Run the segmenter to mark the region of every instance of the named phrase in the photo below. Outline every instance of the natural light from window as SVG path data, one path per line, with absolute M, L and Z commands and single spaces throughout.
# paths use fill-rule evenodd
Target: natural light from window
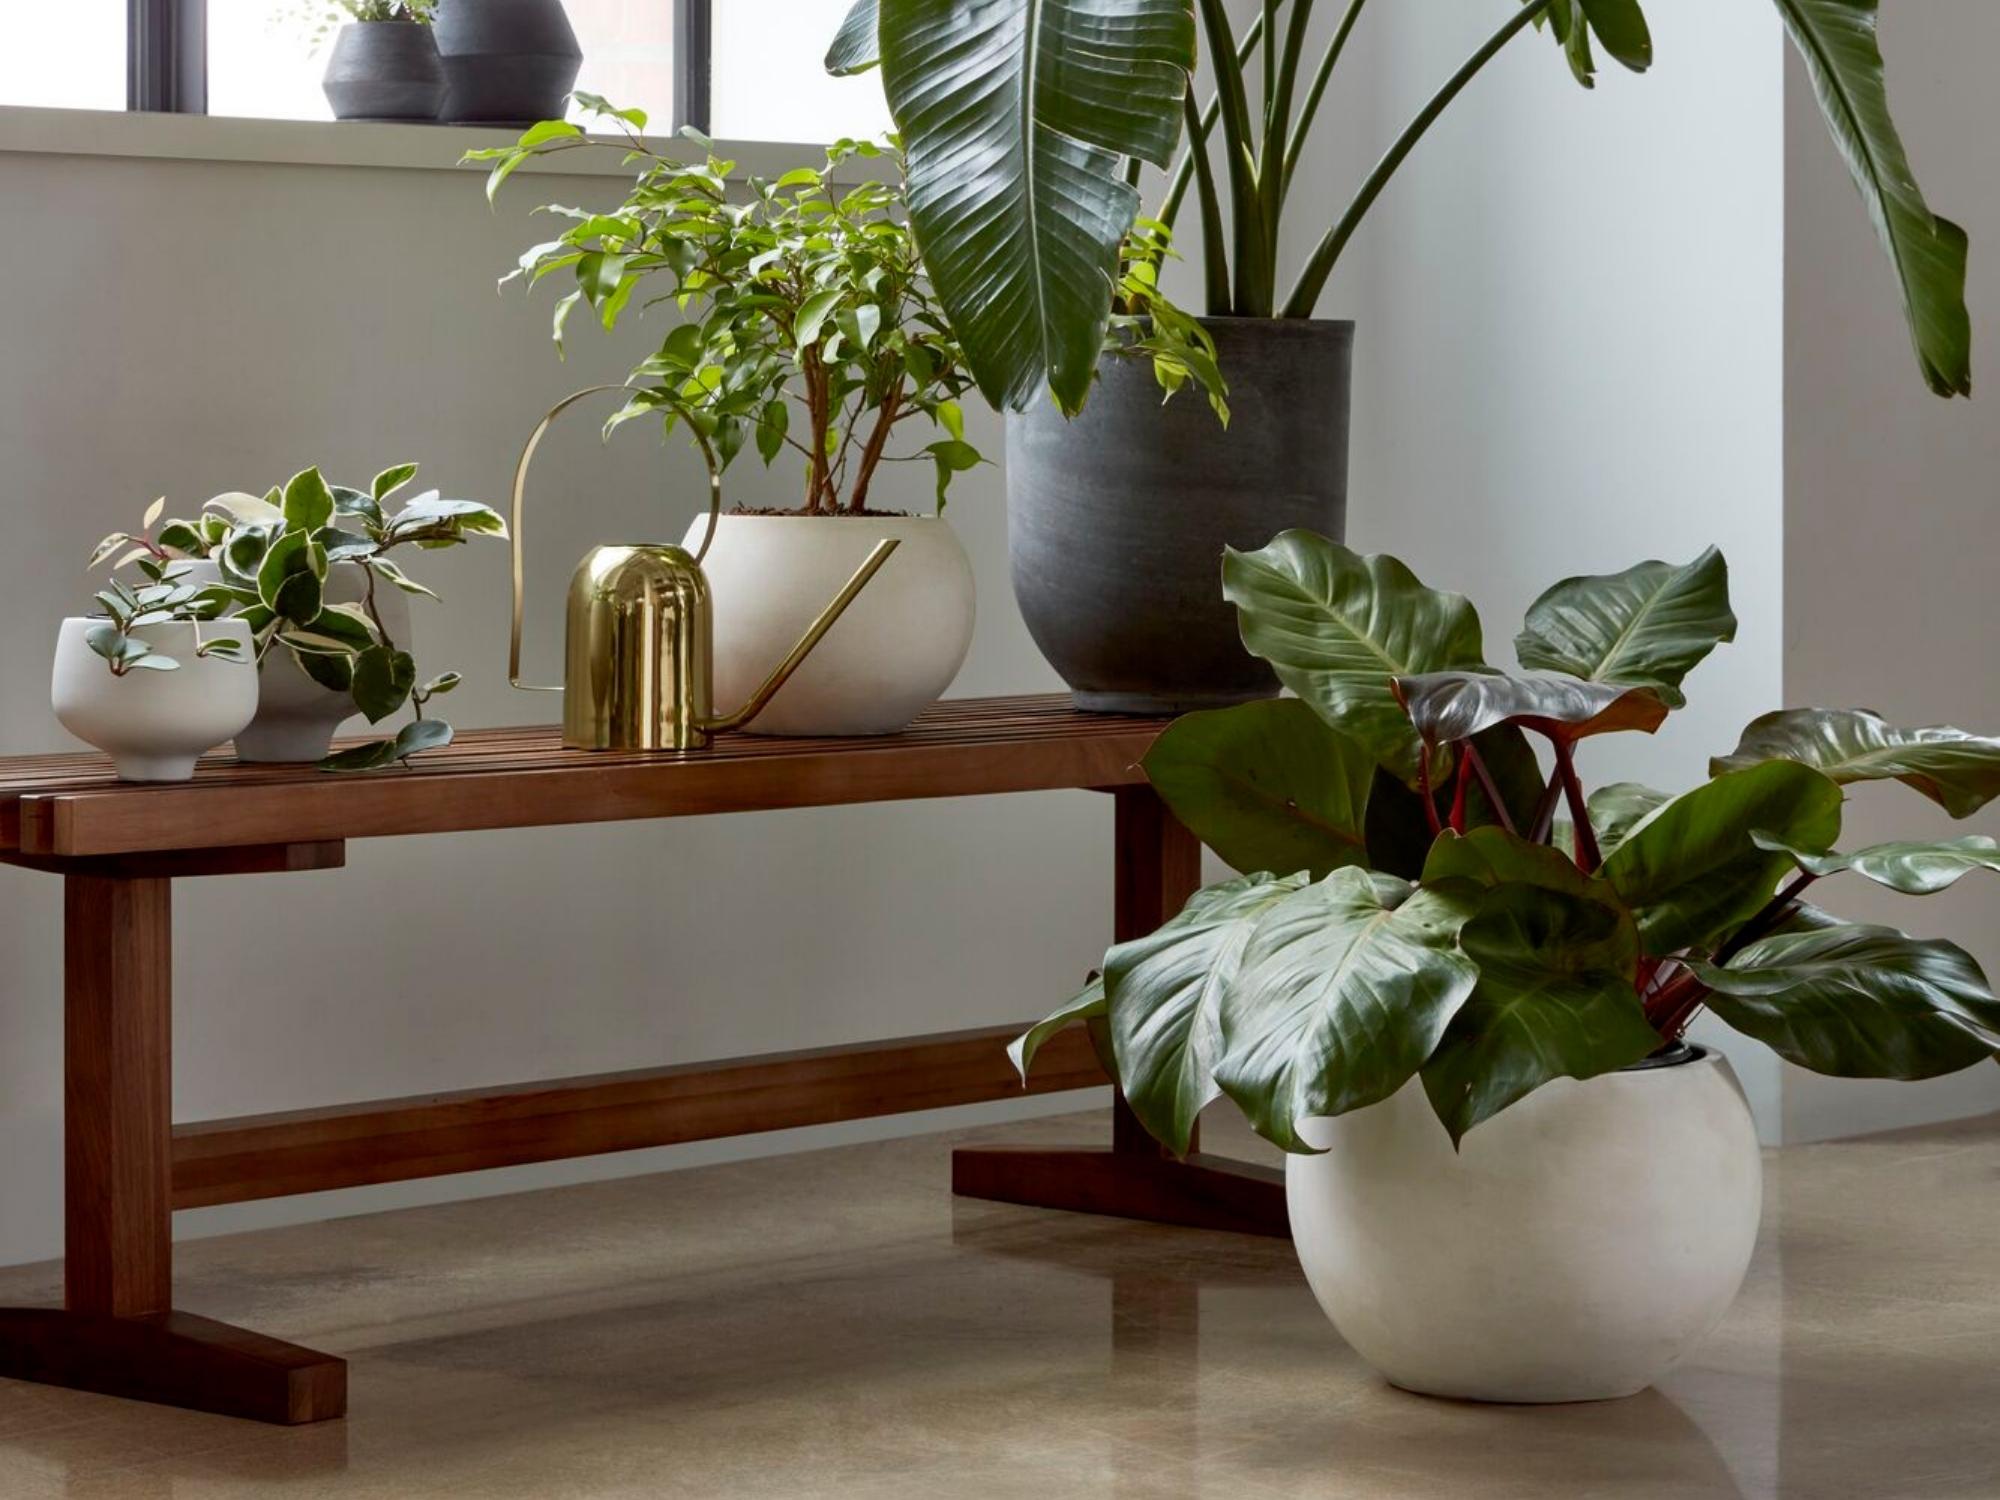
M 67 0 L 61 5 L 31 5 L 13 0 L 0 4 L 0 22 L 4 22 L 4 35 L 0 35 L 0 105 L 122 110 L 126 104 L 126 0 Z
M 826 76 L 822 61 L 847 5 L 846 0 L 718 0 L 714 6 L 711 89 L 712 133 L 722 139 L 822 142 L 842 136 L 869 137 L 890 129 L 891 122 L 876 71 L 845 80 Z

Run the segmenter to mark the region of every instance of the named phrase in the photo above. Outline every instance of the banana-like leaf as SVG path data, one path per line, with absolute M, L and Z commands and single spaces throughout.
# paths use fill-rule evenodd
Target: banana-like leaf
M 1842 797 L 1837 786 L 1813 769 L 1790 761 L 1776 761 L 1727 774 L 1661 805 L 1633 827 L 1604 862 L 1601 872 L 1637 917 L 1643 952 L 1654 957 L 1705 946 L 1749 917 L 1770 898 L 1777 882 L 1791 866 L 1790 857 L 1761 848 L 1752 840 L 1752 830 L 1764 830 L 1798 847 L 1830 847 L 1838 835 Z
M 1464 596 L 1425 587 L 1400 560 L 1384 555 L 1362 556 L 1316 533 L 1290 529 L 1254 553 L 1225 549 L 1222 571 L 1224 595 L 1238 608 L 1240 634 L 1248 651 L 1272 663 L 1280 679 L 1333 726 L 1363 743 L 1378 760 L 1408 783 L 1417 775 L 1419 739 L 1392 690 L 1394 677 L 1484 667 L 1477 611 Z
M 1262 1135 L 1289 1152 L 1310 1152 L 1294 1129 L 1299 1118 L 1343 1113 L 1387 1098 L 1406 1083 L 1435 1049 L 1449 1020 L 1472 990 L 1478 971 L 1457 949 L 1457 932 L 1469 913 L 1473 889 L 1451 885 L 1420 889 L 1394 877 L 1348 867 L 1286 898 L 1260 917 L 1243 952 L 1235 983 L 1222 996 L 1223 1056 L 1214 1068 L 1216 1080 Z
M 1616 904 L 1534 884 L 1502 884 L 1488 891 L 1460 933 L 1460 948 L 1479 968 L 1479 981 L 1420 1073 L 1428 1098 L 1456 1146 L 1472 1128 L 1557 1077 L 1588 1078 L 1636 1063 L 1659 1048 L 1662 1039 L 1648 1022 L 1634 987 L 1638 941 L 1631 915 Z
M 1142 762 L 1150 781 L 1181 822 L 1237 871 L 1285 874 L 1305 870 L 1317 879 L 1342 866 L 1369 862 L 1364 837 L 1365 810 L 1376 769 L 1374 757 L 1357 742 L 1325 724 L 1309 706 L 1296 699 L 1276 699 L 1184 715 L 1158 737 Z
M 1800 849 L 1759 831 L 1752 835 L 1760 847 L 1787 854 L 1801 869 L 1822 878 L 1850 871 L 1902 894 L 1931 895 L 1953 886 L 1964 874 L 1977 869 L 2000 872 L 2000 843 L 1988 836 L 1974 835 L 1936 842 L 1903 841 L 1883 843 L 1844 854 Z
M 824 63 L 827 72 L 835 76 L 852 76 L 876 67 L 880 60 L 877 36 L 878 24 L 878 0 L 856 0 L 845 17 L 826 55 Z
M 1687 674 L 1719 644 L 1734 640 L 1738 622 L 1729 605 L 1726 561 L 1713 546 L 1688 565 L 1677 566 L 1654 560 L 1612 575 L 1574 577 L 1555 584 L 1531 605 L 1515 647 L 1523 667 L 1560 672 L 1594 681 L 1652 688 L 1669 707 L 1680 708 L 1686 700 L 1679 687 Z
M 1495 726 L 1512 724 L 1569 743 L 1590 735 L 1626 730 L 1653 733 L 1669 712 L 1655 689 L 1581 680 L 1570 676 L 1513 676 L 1491 672 L 1448 671 L 1396 677 L 1392 687 L 1421 738 L 1433 745 L 1456 743 Z
M 1091 980 L 1079 994 L 1011 1042 L 1007 1051 L 1025 1085 L 1035 1056 L 1048 1039 L 1070 1025 L 1100 1020 L 1108 1014 L 1104 980 L 1101 976 Z
M 1898 779 L 1945 808 L 1953 817 L 1964 818 L 1980 810 L 2000 792 L 2000 738 L 1982 737 L 1946 725 L 1899 729 L 1871 711 L 1804 708 L 1766 713 L 1747 726 L 1735 751 L 1710 761 L 1711 775 L 1779 758 L 1811 765 L 1839 784 L 1885 779 Z
M 1633 827 L 1670 799 L 1666 794 L 1638 783 L 1622 782 L 1602 786 L 1592 792 L 1587 801 L 1587 811 L 1602 854 L 1607 856 L 1623 842 Z
M 1121 170 L 1128 156 L 1166 167 L 1180 137 L 1183 99 L 1194 60 L 1194 17 L 1185 0 L 884 0 L 876 27 L 885 92 L 907 156 L 909 217 L 931 281 L 983 395 L 998 408 L 1023 410 L 1046 385 L 1065 412 L 1078 410 L 1089 392 L 1108 325 L 1121 241 L 1137 215 L 1138 197 Z
M 1706 1002 L 1719 1018 L 1804 1068 L 1833 1076 L 1917 1080 L 1957 1071 L 2000 1052 L 2000 1010 L 1976 961 L 1950 942 L 1917 940 L 1886 926 L 1843 925 L 1771 936 L 1749 944 L 1724 968 L 1697 961 L 1689 966 L 1714 992 Z
M 1823 116 L 1861 194 L 1898 279 L 1907 320 L 1923 377 L 1933 392 L 1944 397 L 1970 394 L 1970 322 L 1964 299 L 1969 248 L 1962 227 L 1931 212 L 1916 181 L 1888 108 L 1883 60 L 1876 39 L 1877 0 L 1776 0 L 1777 7 L 1810 75 Z
M 1121 1092 L 1142 1123 L 1158 1140 L 1184 1156 L 1199 1113 L 1219 1093 L 1211 1071 L 1221 1050 L 1220 1007 L 1259 915 L 1306 885 L 1306 877 L 1255 875 L 1198 891 L 1179 915 L 1149 936 L 1114 947 L 1105 958 L 1104 985 L 1109 1001 L 1111 1047 Z

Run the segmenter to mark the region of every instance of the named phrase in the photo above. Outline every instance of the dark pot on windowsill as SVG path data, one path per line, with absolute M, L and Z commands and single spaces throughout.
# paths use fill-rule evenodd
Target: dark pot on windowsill
M 582 51 L 560 0 L 440 0 L 433 25 L 448 87 L 442 117 L 455 124 L 485 124 L 519 127 L 562 116 L 581 67 Z
M 1011 571 L 1016 598 L 1033 639 L 1085 710 L 1152 714 L 1175 713 L 1275 696 L 1279 686 L 1269 667 L 1242 649 L 1234 609 L 1221 596 L 1220 567 L 1224 546 L 1256 550 L 1286 528 L 1305 528 L 1340 540 L 1344 535 L 1353 323 L 1347 321 L 1203 319 L 1215 340 L 1233 417 L 1225 431 L 1197 392 L 1186 391 L 1164 406 L 1149 362 L 1108 357 L 1082 414 L 1066 422 L 1050 401 L 1007 420 L 1007 466 Z
M 337 34 L 322 85 L 337 120 L 435 121 L 445 98 L 445 77 L 431 27 L 409 21 L 375 21 L 344 24 Z

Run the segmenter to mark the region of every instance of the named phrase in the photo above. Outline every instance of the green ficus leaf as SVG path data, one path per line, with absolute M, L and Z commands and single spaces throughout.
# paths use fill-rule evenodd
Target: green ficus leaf
M 1839 784 L 1888 779 L 1900 780 L 1961 819 L 1978 811 L 2000 793 L 2000 738 L 1979 736 L 1947 726 L 1900 729 L 1869 710 L 1801 708 L 1765 714 L 1747 726 L 1735 751 L 1710 761 L 1711 775 L 1769 761 L 1788 760 L 1812 766 Z
M 1671 708 L 1686 702 L 1680 686 L 1685 676 L 1719 644 L 1734 640 L 1738 622 L 1729 605 L 1726 561 L 1713 546 L 1684 567 L 1650 560 L 1618 574 L 1574 577 L 1554 585 L 1532 604 L 1515 647 L 1523 667 L 1564 673 L 1592 681 L 1652 689 Z

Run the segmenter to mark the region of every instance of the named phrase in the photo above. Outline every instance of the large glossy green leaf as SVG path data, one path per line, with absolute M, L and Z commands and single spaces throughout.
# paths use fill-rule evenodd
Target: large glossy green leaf
M 1757 847 L 1752 832 L 1761 829 L 1800 847 L 1829 847 L 1838 835 L 1842 799 L 1838 788 L 1820 773 L 1791 761 L 1776 761 L 1729 773 L 1661 805 L 1634 826 L 1604 862 L 1602 873 L 1637 917 L 1643 952 L 1656 957 L 1702 947 L 1758 910 L 1791 864 L 1789 857 Z
M 1384 555 L 1362 556 L 1316 533 L 1290 529 L 1256 552 L 1225 549 L 1222 570 L 1224 595 L 1238 608 L 1240 634 L 1248 651 L 1272 663 L 1280 679 L 1332 725 L 1361 742 L 1385 765 L 1408 782 L 1416 776 L 1419 739 L 1392 690 L 1394 677 L 1483 666 L 1479 617 L 1465 596 L 1425 587 L 1398 559 Z
M 1217 1081 L 1262 1135 L 1290 1152 L 1310 1151 L 1294 1129 L 1300 1118 L 1344 1113 L 1387 1098 L 1417 1073 L 1476 980 L 1476 969 L 1457 949 L 1457 932 L 1469 911 L 1472 887 L 1418 888 L 1394 877 L 1349 867 L 1284 899 L 1259 918 L 1242 955 L 1236 981 L 1222 997 L 1223 1055 L 1213 1070 Z
M 825 57 L 825 70 L 836 76 L 850 76 L 876 67 L 880 60 L 877 39 L 878 17 L 877 0 L 856 0 L 845 16 Z
M 1613 903 L 1534 884 L 1502 884 L 1488 891 L 1460 933 L 1460 947 L 1480 973 L 1473 993 L 1448 1024 L 1440 1044 L 1420 1072 L 1434 1110 L 1457 1145 L 1472 1128 L 1557 1077 L 1588 1078 L 1638 1062 L 1659 1047 L 1662 1040 L 1647 1021 L 1634 987 L 1638 941 L 1631 915 Z
M 996 407 L 1023 409 L 1047 386 L 1065 411 L 1078 410 L 1089 392 L 1108 324 L 1120 245 L 1138 210 L 1138 197 L 1121 170 L 1127 156 L 1166 166 L 1180 137 L 1183 98 L 1194 59 L 1194 17 L 1185 0 L 890 0 L 880 7 L 877 30 L 884 87 L 907 154 L 909 216 L 931 280 L 982 392 Z
M 1621 782 L 1599 787 L 1589 795 L 1586 807 L 1602 855 L 1607 856 L 1623 842 L 1634 826 L 1670 799 L 1667 794 L 1639 783 Z
M 1297 699 L 1276 699 L 1184 715 L 1159 736 L 1143 761 L 1149 780 L 1181 822 L 1237 871 L 1287 874 L 1305 869 L 1316 879 L 1336 868 L 1368 861 L 1363 829 L 1368 796 L 1376 768 L 1374 757 L 1354 740 L 1325 724 L 1311 708 Z
M 1036 1054 L 1049 1038 L 1071 1025 L 1104 1019 L 1108 1012 L 1104 981 L 1101 975 L 1092 980 L 1074 997 L 1014 1040 L 1008 1047 L 1008 1053 L 1025 1085 Z
M 1876 39 L 1877 0 L 1776 0 L 1777 7 L 1810 75 L 1824 117 L 1858 187 L 1897 276 L 1918 361 L 1927 384 L 1938 396 L 1970 395 L 1970 323 L 1964 300 L 1968 245 L 1963 228 L 1931 212 L 1917 183 L 1888 107 L 1883 61 Z
M 1627 730 L 1652 734 L 1669 712 L 1655 689 L 1587 681 L 1569 676 L 1514 676 L 1491 672 L 1448 671 L 1397 677 L 1393 688 L 1421 738 L 1434 745 L 1454 743 L 1499 725 L 1515 725 L 1554 738 L 1571 741 L 1595 734 Z
M 1671 708 L 1685 703 L 1680 686 L 1687 673 L 1720 643 L 1733 640 L 1738 623 L 1729 605 L 1726 561 L 1713 546 L 1686 566 L 1649 560 L 1618 574 L 1574 577 L 1555 584 L 1531 605 L 1515 647 L 1523 667 L 1561 672 L 1595 681 L 1653 688 Z
M 1761 832 L 1752 836 L 1760 846 L 1786 854 L 1802 869 L 1820 878 L 1850 871 L 1905 895 L 1928 895 L 1947 889 L 1972 870 L 2000 871 L 2000 843 L 1988 836 L 1972 835 L 1936 842 L 1897 841 L 1871 846 L 1848 853 L 1818 852 L 1797 848 Z
M 1747 726 L 1735 751 L 1710 761 L 1711 775 L 1770 760 L 1792 760 L 1814 767 L 1839 784 L 1893 778 L 1909 785 L 1960 818 L 1972 815 L 2000 793 L 2000 738 L 1982 737 L 1946 725 L 1899 729 L 1867 710 L 1802 708 L 1776 711 L 1760 717 Z
M 1509 884 L 1524 884 L 1619 907 L 1623 905 L 1607 880 L 1584 873 L 1571 859 L 1552 847 L 1534 843 L 1496 827 L 1487 827 L 1462 835 L 1447 831 L 1436 838 L 1423 867 L 1422 882 L 1428 886 L 1451 881 L 1469 881 L 1487 889 Z
M 2000 1052 L 2000 1010 L 1976 961 L 1949 942 L 1916 940 L 1888 926 L 1844 925 L 1775 935 L 1749 944 L 1725 968 L 1699 962 L 1690 966 L 1713 991 L 1708 1006 L 1728 1025 L 1769 1045 L 1787 1060 L 1816 1072 L 1848 1077 L 1920 1079 L 1957 1071 Z
M 1105 958 L 1104 984 L 1108 996 L 1111 1045 L 1121 1092 L 1146 1129 L 1178 1154 L 1185 1154 L 1199 1112 L 1218 1094 L 1212 1070 L 1221 1050 L 1220 1007 L 1259 915 L 1306 885 L 1305 876 L 1255 875 L 1198 891 L 1179 915 L 1149 936 L 1114 947 Z

